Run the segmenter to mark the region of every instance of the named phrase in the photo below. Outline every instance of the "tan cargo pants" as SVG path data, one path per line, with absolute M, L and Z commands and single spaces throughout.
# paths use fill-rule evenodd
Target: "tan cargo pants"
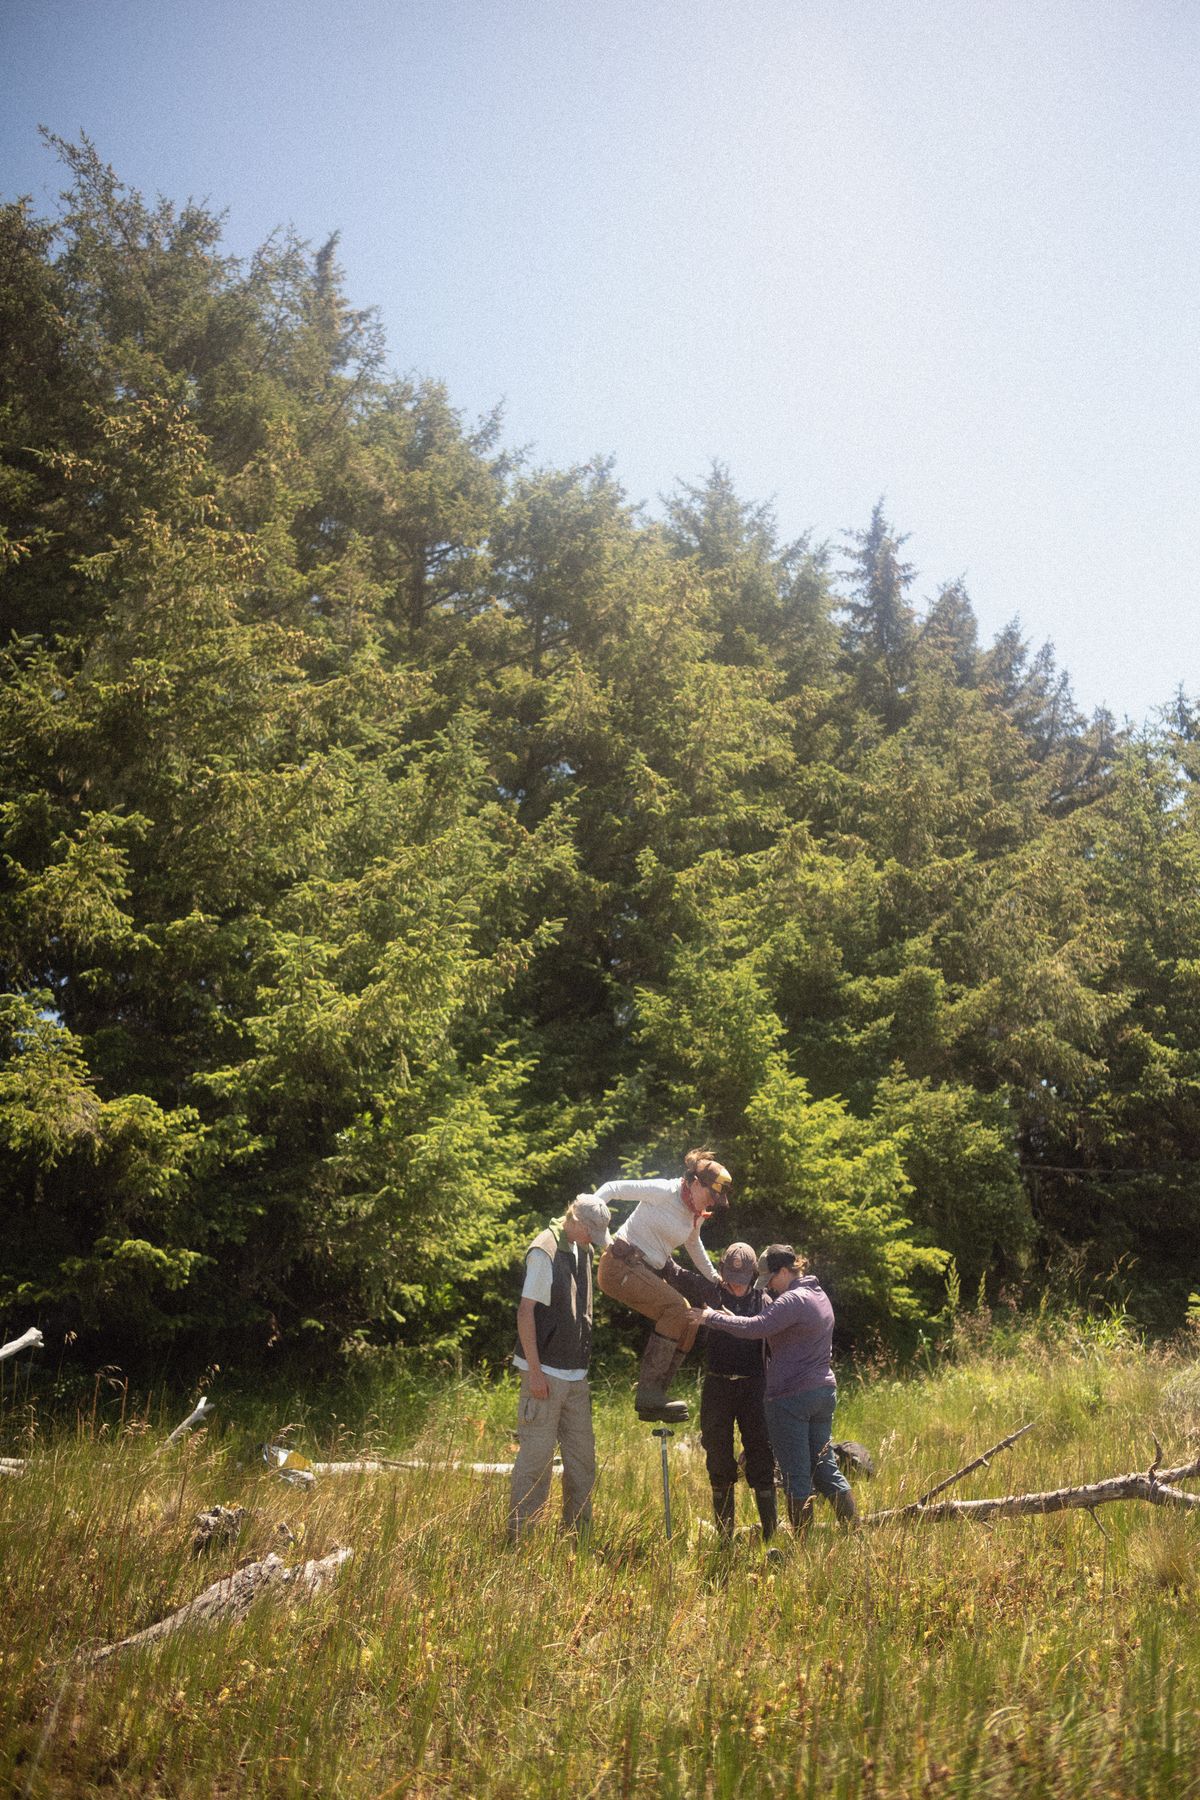
M 682 1352 L 690 1350 L 695 1342 L 701 1315 L 691 1307 L 686 1296 L 639 1258 L 619 1258 L 610 1247 L 601 1256 L 596 1273 L 597 1284 L 603 1293 L 653 1321 L 656 1333 L 675 1341 Z
M 587 1380 L 571 1381 L 548 1375 L 549 1397 L 541 1401 L 530 1393 L 528 1373 L 522 1371 L 516 1432 L 519 1448 L 511 1476 L 508 1536 L 512 1542 L 548 1502 L 555 1448 L 560 1448 L 562 1463 L 563 1527 L 569 1529 L 590 1523 L 592 1494 L 597 1476 L 590 1387 Z

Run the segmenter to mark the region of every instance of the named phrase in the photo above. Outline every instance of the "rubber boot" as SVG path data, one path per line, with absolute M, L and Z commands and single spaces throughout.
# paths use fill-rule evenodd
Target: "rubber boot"
M 776 1494 L 774 1487 L 755 1490 L 755 1500 L 759 1515 L 764 1545 L 769 1542 L 776 1530 L 778 1521 Z
M 848 1489 L 843 1491 L 839 1490 L 834 1497 L 834 1511 L 838 1522 L 848 1529 L 853 1529 L 857 1521 L 857 1509 L 852 1491 Z
M 650 1336 L 642 1356 L 635 1398 L 635 1407 L 638 1417 L 643 1420 L 671 1424 L 685 1423 L 689 1415 L 686 1402 L 668 1399 L 666 1388 L 672 1373 L 678 1348 L 674 1340 L 655 1332 Z
M 788 1514 L 793 1533 L 798 1537 L 806 1534 L 811 1526 L 813 1514 L 813 1504 L 811 1495 L 801 1500 L 789 1494 L 787 1498 Z
M 712 1494 L 714 1514 L 719 1537 L 726 1542 L 732 1540 L 735 1523 L 735 1488 L 731 1486 L 720 1487 L 712 1486 Z

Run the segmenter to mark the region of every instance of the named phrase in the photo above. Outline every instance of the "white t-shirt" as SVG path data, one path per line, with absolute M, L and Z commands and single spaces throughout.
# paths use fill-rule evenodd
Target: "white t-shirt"
M 534 1246 L 527 1254 L 525 1279 L 521 1296 L 522 1300 L 529 1299 L 548 1306 L 552 1297 L 553 1259 L 544 1251 Z M 542 1373 L 568 1382 L 586 1379 L 587 1369 L 566 1370 L 542 1364 Z M 528 1371 L 528 1360 L 519 1351 L 513 1355 L 514 1366 L 522 1371 Z M 562 1247 L 572 1253 L 578 1271 L 579 1245 L 567 1242 Z
M 677 1179 L 621 1180 L 609 1182 L 597 1189 L 595 1197 L 610 1205 L 615 1201 L 635 1201 L 635 1209 L 615 1235 L 639 1250 L 653 1269 L 660 1270 L 676 1249 L 684 1248 L 695 1267 L 708 1279 L 715 1281 L 719 1278 L 701 1241 L 699 1222 L 682 1197 L 682 1180 Z

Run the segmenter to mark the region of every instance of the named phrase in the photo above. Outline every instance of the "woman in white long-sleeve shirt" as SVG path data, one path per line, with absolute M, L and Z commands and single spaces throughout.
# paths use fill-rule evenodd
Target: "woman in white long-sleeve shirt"
M 686 1403 L 667 1399 L 669 1382 L 695 1340 L 701 1316 L 672 1282 L 674 1251 L 684 1248 L 698 1271 L 712 1282 L 719 1279 L 700 1238 L 701 1227 L 715 1207 L 726 1204 L 732 1187 L 730 1172 L 707 1150 L 691 1150 L 685 1156 L 683 1177 L 673 1179 L 621 1180 L 604 1183 L 594 1196 L 612 1207 L 614 1202 L 633 1201 L 634 1209 L 600 1259 L 595 1278 L 602 1292 L 652 1320 L 655 1327 L 643 1354 L 635 1399 L 636 1412 L 644 1419 L 676 1423 L 688 1418 Z

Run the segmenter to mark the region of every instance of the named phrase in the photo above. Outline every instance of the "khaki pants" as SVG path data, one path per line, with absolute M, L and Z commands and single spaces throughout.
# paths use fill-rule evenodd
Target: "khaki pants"
M 564 1528 L 589 1524 L 596 1469 L 590 1388 L 587 1379 L 572 1382 L 548 1375 L 549 1398 L 538 1400 L 530 1393 L 528 1372 L 522 1371 L 517 1422 L 518 1453 L 511 1476 L 508 1536 L 514 1541 L 548 1500 L 555 1447 L 560 1449 L 563 1463 L 562 1490 Z
M 639 1259 L 620 1259 L 608 1248 L 601 1257 L 596 1272 L 597 1284 L 603 1293 L 653 1321 L 657 1333 L 676 1342 L 680 1350 L 686 1353 L 694 1345 L 701 1315 L 692 1308 L 683 1294 Z

